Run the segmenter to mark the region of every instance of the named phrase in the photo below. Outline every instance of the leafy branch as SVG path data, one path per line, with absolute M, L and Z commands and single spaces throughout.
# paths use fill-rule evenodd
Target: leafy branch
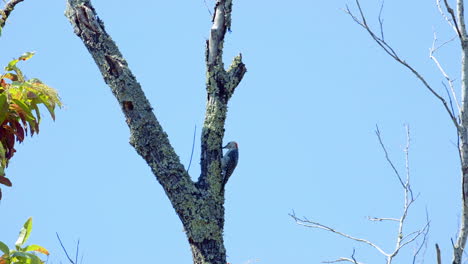
M 0 257 L 0 264 L 41 264 L 45 262 L 40 259 L 35 253 L 37 252 L 42 254 L 49 255 L 49 253 L 44 247 L 37 245 L 32 245 L 24 246 L 30 235 L 32 230 L 32 218 L 29 218 L 25 223 L 20 231 L 18 238 L 15 244 L 15 249 L 11 249 L 4 243 L 0 241 L 0 251 L 4 253 Z
M 13 156 L 16 151 L 15 146 L 15 142 L 21 143 L 29 133 L 32 137 L 35 133 L 39 133 L 39 127 L 41 116 L 39 105 L 45 106 L 54 121 L 55 119 L 55 110 L 56 106 L 63 106 L 56 90 L 46 85 L 36 78 L 27 79 L 17 65 L 18 62 L 30 59 L 35 53 L 29 52 L 9 62 L 5 69 L 5 73 L 0 76 L 0 184 L 8 186 L 12 186 L 11 181 L 5 177 L 5 170 L 8 166 L 9 161 Z

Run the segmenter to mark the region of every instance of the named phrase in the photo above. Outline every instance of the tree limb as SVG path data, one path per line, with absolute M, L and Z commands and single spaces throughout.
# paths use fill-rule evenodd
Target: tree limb
M 7 2 L 4 8 L 1 10 L 0 11 L 1 18 L 0 19 L 0 31 L 2 27 L 3 28 L 9 16 L 14 9 L 17 4 L 24 1 L 25 0 L 12 0 L 8 2 Z
M 441 4 L 440 5 L 441 0 L 436 0 L 436 4 L 439 11 L 439 12 L 442 16 L 447 22 L 452 29 L 454 30 L 457 35 L 458 38 L 460 35 L 458 28 L 459 27 L 455 25 L 456 23 L 456 18 L 455 21 L 453 16 L 450 17 L 452 18 L 447 17 L 447 16 L 443 10 Z M 452 9 L 448 5 L 447 1 L 444 0 L 444 4 L 447 10 Z M 453 10 L 452 11 L 453 13 Z
M 449 5 L 447 0 L 444 0 L 444 4 L 447 10 L 447 11 L 450 15 L 453 22 L 453 26 L 459 37 L 462 42 L 463 40 L 463 34 L 461 29 L 458 24 L 458 22 L 454 11 Z M 448 19 L 447 21 L 449 21 Z
M 335 229 L 317 222 L 311 221 L 307 219 L 303 219 L 299 218 L 293 213 L 294 214 L 289 214 L 296 222 L 298 224 L 306 227 L 313 228 L 322 229 L 336 234 L 349 239 L 352 240 L 366 244 L 374 248 L 380 252 L 380 253 L 385 256 L 387 257 L 391 254 L 386 253 L 382 248 L 378 246 L 374 243 L 368 240 L 354 237 L 342 232 L 335 230 Z
M 130 143 L 151 168 L 154 174 L 163 187 L 173 204 L 182 204 L 186 196 L 196 192 L 194 185 L 169 142 L 168 138 L 152 111 L 152 108 L 143 91 L 115 43 L 105 30 L 103 22 L 99 18 L 89 0 L 67 0 L 66 15 L 72 24 L 75 33 L 83 42 L 94 59 L 105 81 L 109 85 L 123 112 L 130 130 Z
M 439 247 L 437 243 L 435 245 L 436 250 L 437 264 L 442 264 L 441 257 L 441 252 Z
M 457 21 L 459 25 L 459 30 L 461 35 L 462 41 L 466 41 L 467 37 L 464 15 L 464 0 L 457 0 L 457 15 L 458 21 Z M 447 1 L 448 0 L 444 0 L 447 6 L 448 6 Z
M 207 82 L 206 80 L 207 100 L 205 119 L 201 139 L 201 174 L 197 183 L 200 188 L 215 193 L 224 193 L 221 172 L 222 143 L 224 135 L 224 126 L 226 118 L 228 102 L 247 70 L 240 54 L 235 57 L 227 72 L 224 68 L 222 55 L 224 38 L 225 38 L 226 32 L 230 30 L 231 20 L 232 0 L 217 0 L 213 16 L 213 23 L 210 32 L 210 36 L 207 42 L 206 49 Z

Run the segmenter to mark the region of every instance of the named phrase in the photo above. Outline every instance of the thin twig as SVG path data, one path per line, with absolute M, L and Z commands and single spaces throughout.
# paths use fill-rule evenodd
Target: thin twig
M 385 252 L 385 251 L 375 244 L 365 239 L 359 238 L 354 237 L 349 235 L 317 222 L 311 221 L 306 219 L 302 219 L 298 218 L 293 212 L 293 214 L 289 214 L 296 222 L 298 224 L 306 227 L 313 228 L 322 229 L 339 235 L 346 238 L 359 242 L 366 244 L 374 248 L 379 251 L 379 252 L 385 256 L 389 256 L 389 254 Z
M 453 83 L 453 79 L 449 76 L 441 65 L 437 58 L 435 57 L 434 53 L 439 49 L 448 43 L 454 40 L 454 38 L 450 38 L 452 39 L 446 41 L 440 45 L 436 47 L 435 45 L 437 41 L 437 36 L 435 30 L 434 33 L 434 37 L 433 41 L 432 48 L 430 48 L 429 56 L 434 62 L 441 73 L 447 81 L 449 85 L 452 95 L 453 96 L 449 96 L 450 104 L 452 105 L 452 97 L 456 104 L 458 112 L 460 112 L 460 107 L 455 91 Z M 451 105 L 452 109 L 452 114 L 455 116 L 453 109 Z
M 355 254 L 355 250 L 353 247 L 353 252 L 351 256 L 352 259 L 355 264 L 359 264 L 358 263 L 355 258 L 354 256 Z
M 392 218 L 382 218 L 372 217 L 368 217 L 368 220 L 373 221 L 379 222 L 386 221 L 393 221 L 398 222 L 399 220 L 400 219 Z
M 453 114 L 455 115 L 455 113 L 453 105 L 452 98 L 449 92 L 449 90 L 446 84 L 442 81 L 442 85 L 443 85 L 447 94 L 447 96 L 449 99 L 450 107 Z
M 189 164 L 187 170 L 188 173 L 192 162 L 193 155 L 195 143 L 196 131 L 196 125 L 195 125 L 193 138 L 192 147 L 190 159 Z
M 78 239 L 77 245 L 76 249 L 75 262 L 77 264 L 78 262 L 79 248 L 80 240 Z
M 385 157 L 387 161 L 392 168 L 400 183 L 403 188 L 405 188 L 405 185 L 399 172 L 396 168 L 393 163 L 389 157 L 387 150 L 382 140 L 380 131 L 378 125 L 376 125 L 376 128 L 375 133 L 378 138 L 380 144 L 383 151 L 384 151 Z
M 429 227 L 430 223 L 428 222 L 421 230 L 417 231 L 416 232 L 414 237 L 407 241 L 401 244 L 400 249 L 412 242 L 416 240 L 419 236 L 426 233 L 426 231 Z
M 356 264 L 364 264 L 362 263 L 357 261 L 354 256 L 355 254 L 355 250 L 353 247 L 353 252 L 351 256 L 351 258 L 347 258 L 343 257 L 336 260 L 328 261 L 322 261 L 322 263 L 331 263 L 346 262 L 350 262 Z
M 380 27 L 381 39 L 384 40 L 384 36 L 383 23 L 382 15 L 384 4 L 384 0 L 382 0 L 381 6 L 379 12 L 378 19 Z
M 209 7 L 206 1 L 207 0 L 204 0 L 204 3 L 211 17 L 212 17 L 212 12 L 211 12 Z
M 72 260 L 68 254 L 68 253 L 63 244 L 57 232 L 56 235 L 62 248 L 62 249 L 65 253 L 67 257 L 70 262 L 70 263 L 74 264 L 78 264 L 76 263 Z
M 346 262 L 350 262 L 356 264 L 365 264 L 361 262 L 357 262 L 352 259 L 344 257 L 342 257 L 336 260 L 328 261 L 322 261 L 322 263 L 331 263 Z
M 429 222 L 429 216 L 426 207 L 426 222 L 428 225 L 428 227 L 424 233 L 423 238 L 423 240 L 420 245 L 416 251 L 413 255 L 413 262 L 411 263 L 415 264 L 416 262 L 416 260 L 423 247 L 426 249 L 427 247 L 427 238 L 429 231 L 430 227 Z
M 409 125 L 405 125 L 406 135 L 406 140 L 407 138 L 406 145 L 404 150 L 405 156 L 405 162 L 406 176 L 405 191 L 405 196 L 408 190 L 411 197 L 411 202 L 415 201 L 414 200 L 414 198 L 410 183 L 410 175 L 409 156 L 409 150 L 411 138 L 410 137 L 410 132 Z

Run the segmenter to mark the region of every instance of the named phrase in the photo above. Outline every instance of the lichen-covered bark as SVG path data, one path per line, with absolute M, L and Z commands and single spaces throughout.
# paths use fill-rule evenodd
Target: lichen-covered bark
M 14 9 L 16 5 L 25 0 L 9 0 L 11 1 L 7 2 L 4 8 L 0 10 L 0 32 L 1 34 L 1 30 L 4 26 L 9 16 Z
M 89 0 L 68 0 L 65 14 L 71 22 L 75 33 L 83 42 L 96 63 L 105 81 L 110 87 L 121 107 L 130 130 L 130 142 L 139 155 L 143 157 L 164 189 L 183 224 L 193 254 L 194 264 L 226 264 L 226 254 L 223 239 L 224 217 L 224 191 L 221 186 L 222 179 L 220 160 L 222 156 L 221 148 L 227 111 L 227 104 L 246 71 L 240 55 L 235 58 L 229 69 L 225 70 L 222 61 L 222 51 L 224 36 L 230 25 L 231 0 L 217 0 L 210 38 L 207 44 L 207 104 L 205 120 L 202 135 L 202 171 L 198 182 L 194 183 L 184 168 L 157 119 L 141 87 L 127 65 L 117 46 L 105 30 L 103 22 L 99 19 Z
M 245 64 L 243 63 L 241 54 L 235 57 L 229 69 L 226 72 L 222 59 L 222 54 L 224 39 L 226 31 L 230 29 L 231 21 L 232 0 L 217 1 L 213 17 L 213 24 L 210 32 L 210 36 L 206 46 L 206 53 L 207 81 L 206 85 L 207 95 L 207 102 L 205 118 L 201 139 L 201 174 L 199 180 L 199 186 L 214 193 L 223 193 L 218 197 L 222 203 L 224 199 L 224 190 L 222 190 L 221 165 L 220 160 L 222 156 L 222 152 L 221 148 L 224 135 L 224 127 L 227 111 L 227 104 L 233 93 L 246 72 Z

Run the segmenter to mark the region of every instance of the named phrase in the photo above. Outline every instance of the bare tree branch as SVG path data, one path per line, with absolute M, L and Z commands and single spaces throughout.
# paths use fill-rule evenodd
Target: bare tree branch
M 442 81 L 441 83 L 445 90 L 447 95 L 447 97 L 449 100 L 450 108 L 454 116 L 456 115 L 455 112 L 453 105 L 452 97 L 449 91 L 449 89 L 445 83 L 445 82 Z M 459 150 L 459 141 L 457 145 L 456 145 L 458 148 Z M 459 116 L 458 117 L 459 119 Z
M 434 62 L 441 73 L 447 81 L 449 85 L 452 94 L 450 98 L 449 96 L 449 100 L 452 96 L 456 104 L 458 112 L 460 112 L 461 108 L 457 98 L 453 83 L 453 79 L 449 76 L 441 65 L 437 58 L 435 57 L 434 53 L 439 49 L 448 43 L 454 40 L 454 38 L 451 39 L 447 41 L 436 47 L 435 45 L 437 41 L 437 36 L 435 30 L 434 33 L 434 37 L 433 41 L 432 48 L 430 48 L 429 56 Z M 452 109 L 452 113 L 455 117 L 455 115 Z
M 9 16 L 14 9 L 17 4 L 24 1 L 25 0 L 12 0 L 8 2 L 7 2 L 4 8 L 0 10 L 0 17 L 1 15 L 0 22 L 0 31 L 2 27 L 3 28 Z
M 67 258 L 71 264 L 78 264 L 78 263 L 72 260 L 64 246 L 57 232 L 56 235 L 58 239 L 62 249 L 65 253 Z M 79 242 L 78 240 L 76 255 L 76 260 L 78 255 Z
M 354 241 L 366 244 L 374 248 L 386 258 L 386 263 L 391 264 L 393 260 L 398 254 L 402 248 L 415 241 L 422 236 L 423 238 L 422 245 L 426 242 L 427 234 L 429 230 L 430 224 L 428 217 L 426 217 L 427 222 L 426 222 L 425 226 L 418 230 L 405 235 L 404 228 L 409 210 L 416 199 L 413 195 L 410 182 L 409 145 L 410 147 L 410 131 L 408 126 L 405 126 L 406 130 L 406 145 L 404 149 L 405 157 L 406 178 L 404 181 L 390 158 L 383 142 L 379 128 L 377 126 L 376 131 L 376 135 L 383 150 L 387 161 L 391 166 L 398 179 L 400 185 L 403 189 L 404 199 L 404 203 L 402 215 L 399 219 L 393 218 L 368 218 L 372 221 L 389 221 L 398 223 L 398 228 L 396 234 L 396 242 L 394 250 L 391 253 L 387 252 L 375 243 L 366 239 L 355 237 L 337 230 L 333 228 L 314 221 L 309 220 L 306 218 L 298 218 L 294 212 L 289 215 L 294 219 L 297 224 L 311 228 L 322 229 Z M 326 262 L 326 263 L 345 262 L 358 263 L 354 258 L 354 250 L 353 252 L 352 258 L 340 258 L 336 260 Z M 420 248 L 413 257 L 413 263 L 420 250 Z
M 328 261 L 324 261 L 321 263 L 331 263 L 346 262 L 350 262 L 356 264 L 365 264 L 357 261 L 354 256 L 355 254 L 355 249 L 353 249 L 353 254 L 352 252 L 351 258 L 349 258 L 343 257 L 336 260 Z
M 456 27 L 455 25 L 456 23 L 456 20 L 448 18 L 444 11 L 443 10 L 441 4 L 440 5 L 441 0 L 436 0 L 436 4 L 441 15 L 447 22 L 452 29 L 454 30 L 458 37 L 459 36 L 460 36 L 457 25 Z M 447 5 L 448 7 L 448 3 L 444 0 L 444 3 L 447 10 L 448 10 Z
M 423 233 L 423 237 L 422 241 L 417 249 L 413 255 L 413 259 L 412 263 L 415 264 L 416 262 L 416 260 L 420 253 L 423 247 L 426 249 L 427 247 L 428 235 L 430 227 L 429 224 L 430 222 L 428 213 L 426 208 L 426 223 L 428 224 L 427 227 L 426 231 Z M 425 254 L 425 251 L 424 252 Z
M 400 175 L 399 171 L 398 171 L 389 157 L 388 153 L 384 144 L 383 143 L 381 136 L 381 134 L 378 126 L 376 124 L 376 128 L 375 133 L 379 141 L 381 147 L 384 152 L 385 156 L 386 159 L 389 164 L 397 177 L 402 187 L 405 188 L 405 183 L 404 183 L 402 178 Z
M 447 0 L 444 0 L 444 4 L 446 8 L 448 13 L 450 14 L 451 18 L 452 23 L 453 21 L 453 26 L 455 29 L 455 30 L 461 41 L 463 41 L 463 36 L 461 28 L 458 26 L 458 22 L 454 11 L 449 5 Z M 449 21 L 451 21 L 450 20 L 446 20 Z
M 360 4 L 359 0 L 355 0 L 360 16 L 359 18 L 352 13 L 347 5 L 345 12 L 358 24 L 365 29 L 368 33 L 379 46 L 390 56 L 396 61 L 408 69 L 421 81 L 428 91 L 436 97 L 443 105 L 446 111 L 449 115 L 454 125 L 458 130 L 460 129 L 456 118 L 452 113 L 445 99 L 435 91 L 432 87 L 418 71 L 417 71 L 397 54 L 395 50 L 384 40 L 375 34 L 367 23 L 365 16 Z
M 373 221 L 379 222 L 388 221 L 393 221 L 398 222 L 401 220 L 394 218 L 382 218 L 372 217 L 368 217 L 368 220 Z
M 405 156 L 405 163 L 406 177 L 405 188 L 404 186 L 405 192 L 405 198 L 409 193 L 410 197 L 407 199 L 411 201 L 411 203 L 415 201 L 413 194 L 410 183 L 410 174 L 409 157 L 409 153 L 410 141 L 411 141 L 409 125 L 405 125 L 406 135 L 406 145 L 404 150 Z
M 350 262 L 356 264 L 365 264 L 362 262 L 358 262 L 352 259 L 344 257 L 342 257 L 336 260 L 328 261 L 322 261 L 322 263 L 333 263 L 346 262 Z
M 189 163 L 187 167 L 187 173 L 189 173 L 190 168 L 192 161 L 195 144 L 196 136 L 196 126 L 195 124 L 194 132 L 193 136 L 192 145 L 191 153 Z
M 383 24 L 383 20 L 382 16 L 384 5 L 384 0 L 382 0 L 382 1 L 379 12 L 378 19 L 380 27 L 381 39 L 384 40 L 384 35 Z
M 347 6 L 346 11 L 352 19 L 366 30 L 373 39 L 388 55 L 411 71 L 438 100 L 442 103 L 452 122 L 457 130 L 460 161 L 461 165 L 462 180 L 461 184 L 462 188 L 462 208 L 460 229 L 457 241 L 453 247 L 453 257 L 452 264 L 461 264 L 464 250 L 468 237 L 468 103 L 468 39 L 464 16 L 464 0 L 456 0 L 457 4 L 457 8 L 456 13 L 449 5 L 448 0 L 443 1 L 450 19 L 441 8 L 440 0 L 436 0 L 439 11 L 452 28 L 455 30 L 461 43 L 462 52 L 461 67 L 461 105 L 458 104 L 458 100 L 451 79 L 437 60 L 433 54 L 438 48 L 432 47 L 430 53 L 431 59 L 433 59 L 439 69 L 448 81 L 453 96 L 447 96 L 450 100 L 450 107 L 445 99 L 432 88 L 423 76 L 397 54 L 383 38 L 379 38 L 371 29 L 367 23 L 364 13 L 358 0 L 355 0 L 359 13 L 359 17 L 353 14 Z M 459 120 L 453 110 L 451 97 L 457 102 L 457 107 L 459 111 Z M 381 19 L 378 20 L 381 26 Z
M 322 229 L 336 234 L 349 239 L 366 244 L 374 248 L 379 251 L 379 252 L 385 256 L 389 256 L 389 254 L 385 252 L 382 248 L 373 243 L 368 240 L 354 237 L 342 232 L 335 230 L 335 229 L 317 222 L 299 218 L 293 213 L 294 214 L 289 214 L 296 222 L 298 224 L 306 227 L 313 228 Z
M 436 252 L 437 260 L 437 264 L 442 264 L 441 257 L 441 252 L 439 247 L 437 243 L 435 244 Z

